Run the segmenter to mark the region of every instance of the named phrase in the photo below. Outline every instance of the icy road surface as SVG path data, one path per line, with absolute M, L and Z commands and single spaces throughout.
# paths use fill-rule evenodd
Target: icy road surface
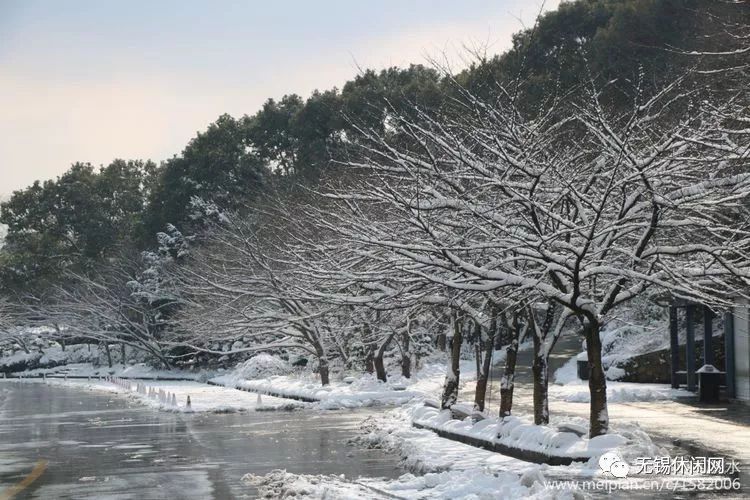
M 246 473 L 264 474 L 276 469 L 286 469 L 292 473 L 345 474 L 348 479 L 361 476 L 394 478 L 403 473 L 397 466 L 398 457 L 387 455 L 381 451 L 361 449 L 346 445 L 347 439 L 354 436 L 367 411 L 350 412 L 282 411 L 221 414 L 184 414 L 158 411 L 114 395 L 43 384 L 25 384 L 3 381 L 0 385 L 0 497 L 15 485 L 28 484 L 16 498 L 104 498 L 132 499 L 177 498 L 252 498 L 255 492 L 240 479 Z

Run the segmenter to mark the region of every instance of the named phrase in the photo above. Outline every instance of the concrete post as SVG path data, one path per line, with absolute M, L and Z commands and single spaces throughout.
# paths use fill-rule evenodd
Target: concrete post
M 725 364 L 727 396 L 730 398 L 736 398 L 735 373 L 734 325 L 734 316 L 731 311 L 724 312 L 724 331 L 725 353 Z
M 714 356 L 712 340 L 712 336 L 713 332 L 712 328 L 713 312 L 709 307 L 705 306 L 703 307 L 704 319 L 704 348 L 703 365 L 714 365 Z
M 679 380 L 676 372 L 679 371 L 679 348 L 678 331 L 677 308 L 674 306 L 669 306 L 669 323 L 670 343 L 671 375 L 671 385 L 674 389 L 679 387 Z
M 687 335 L 686 348 L 687 391 L 696 392 L 696 377 L 695 354 L 695 344 L 694 313 L 695 305 L 686 305 L 686 331 Z

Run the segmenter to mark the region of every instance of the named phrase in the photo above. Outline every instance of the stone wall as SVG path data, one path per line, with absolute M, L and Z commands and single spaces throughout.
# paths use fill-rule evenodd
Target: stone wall
M 617 380 L 619 381 L 645 383 L 671 383 L 670 354 L 670 349 L 662 349 L 630 358 L 626 361 L 615 364 L 625 370 L 625 375 Z M 723 371 L 725 367 L 724 354 L 724 336 L 713 336 L 714 364 L 719 370 Z M 703 365 L 703 340 L 696 340 L 696 370 Z M 679 353 L 680 361 L 679 370 L 685 371 L 686 366 L 685 362 L 686 356 L 685 345 L 680 345 Z

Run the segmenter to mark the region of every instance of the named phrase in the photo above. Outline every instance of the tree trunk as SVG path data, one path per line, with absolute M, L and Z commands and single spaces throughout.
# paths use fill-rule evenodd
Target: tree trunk
M 441 352 L 445 352 L 446 350 L 446 337 L 445 333 L 440 333 L 437 338 L 437 347 Z
M 377 379 L 383 382 L 387 382 L 387 374 L 385 369 L 384 362 L 382 354 L 375 355 L 374 362 L 375 370 Z
M 372 343 L 372 337 L 369 323 L 364 322 L 361 327 L 361 338 L 366 350 L 365 357 L 365 369 L 366 373 L 370 374 L 374 373 L 375 369 L 374 364 L 374 348 L 371 343 Z
M 545 319 L 541 326 L 537 325 L 533 308 L 529 307 L 528 310 L 529 324 L 533 326 L 532 330 L 533 352 L 532 370 L 533 380 L 533 393 L 534 421 L 536 425 L 545 425 L 549 423 L 549 403 L 548 396 L 549 374 L 549 350 L 544 347 L 552 327 L 555 315 L 555 305 L 549 302 L 545 315 Z
M 165 369 L 170 370 L 171 370 L 171 366 L 167 359 L 164 357 L 160 357 L 161 361 Z
M 384 354 L 391 342 L 395 335 L 395 333 L 391 333 L 386 339 L 377 351 L 375 357 L 374 361 L 377 378 L 383 382 L 387 382 L 387 375 L 384 364 Z
M 492 357 L 494 346 L 494 340 L 497 327 L 497 321 L 496 314 L 493 310 L 490 327 L 487 332 L 487 337 L 482 343 L 482 363 L 478 375 L 475 396 L 474 408 L 478 411 L 483 412 L 485 408 L 485 403 L 489 374 L 491 369 Z M 477 323 L 476 328 L 478 332 L 478 337 L 481 341 L 481 326 Z
M 451 357 L 447 375 L 445 380 L 443 394 L 441 400 L 441 408 L 446 409 L 450 408 L 457 401 L 460 375 L 460 354 L 462 343 L 462 335 L 460 321 L 454 312 L 453 327 L 454 325 L 454 333 L 451 346 Z
M 411 368 L 410 345 L 410 336 L 408 331 L 405 331 L 402 335 L 402 344 L 401 369 L 401 373 L 404 378 L 411 378 Z
M 511 415 L 513 402 L 514 384 L 515 371 L 517 358 L 519 329 L 514 327 L 513 330 L 513 336 L 510 343 L 506 349 L 506 357 L 504 371 L 500 386 L 500 407 L 499 416 L 502 418 Z
M 108 363 L 109 368 L 112 368 L 113 365 L 111 353 L 109 344 L 108 342 L 104 342 L 105 352 L 107 357 Z
M 123 365 L 126 365 L 126 347 L 124 343 L 120 345 L 121 349 L 121 360 Z
M 27 345 L 23 340 L 19 339 L 17 339 L 18 344 L 20 345 L 23 350 L 25 354 L 30 354 L 30 351 Z
M 327 357 L 325 350 L 319 341 L 315 340 L 314 345 L 315 352 L 318 359 L 318 365 L 321 382 L 321 385 L 326 386 L 330 384 L 329 371 L 329 367 Z
M 326 386 L 330 384 L 329 373 L 329 368 L 327 360 L 322 356 L 319 360 L 319 370 L 321 381 L 321 385 Z
M 66 349 L 65 340 L 62 336 L 60 330 L 58 323 L 54 323 L 54 326 L 57 336 L 56 338 L 58 339 L 61 346 L 62 353 L 63 351 L 64 353 Z
M 365 371 L 369 374 L 370 374 L 374 373 L 375 369 L 374 360 L 374 356 L 372 348 L 368 347 L 368 348 L 365 360 Z
M 590 412 L 590 431 L 589 435 L 591 438 L 608 433 L 609 424 L 607 404 L 606 379 L 603 369 L 602 362 L 602 346 L 599 334 L 601 326 L 598 322 L 593 322 L 589 320 L 586 326 L 586 343 L 589 368 Z
M 534 357 L 532 365 L 533 383 L 533 391 L 534 423 L 537 425 L 545 425 L 549 423 L 548 388 L 548 359 L 540 350 L 537 345 L 538 341 L 534 341 Z

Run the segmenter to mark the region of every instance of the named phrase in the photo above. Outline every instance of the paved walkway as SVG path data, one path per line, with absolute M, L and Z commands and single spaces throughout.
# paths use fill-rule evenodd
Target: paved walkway
M 697 398 L 682 398 L 678 400 L 612 403 L 608 405 L 610 420 L 614 422 L 623 421 L 636 422 L 661 445 L 676 445 L 687 454 L 702 456 L 706 454 L 735 458 L 743 463 L 741 476 L 744 484 L 750 484 L 750 406 L 742 403 L 725 403 L 710 405 L 697 402 Z M 514 415 L 529 415 L 533 413 L 532 400 L 531 366 L 532 353 L 531 349 L 519 352 L 514 399 Z M 567 336 L 560 339 L 550 360 L 550 380 L 554 381 L 554 371 L 563 365 L 573 356 L 580 352 L 581 340 L 574 336 Z M 589 404 L 568 402 L 556 399 L 551 394 L 550 409 L 551 415 L 568 415 L 588 419 Z M 502 372 L 502 366 L 498 366 L 492 373 L 490 412 L 497 411 L 499 404 L 499 382 Z M 474 386 L 473 382 L 463 388 L 462 400 L 472 400 Z

